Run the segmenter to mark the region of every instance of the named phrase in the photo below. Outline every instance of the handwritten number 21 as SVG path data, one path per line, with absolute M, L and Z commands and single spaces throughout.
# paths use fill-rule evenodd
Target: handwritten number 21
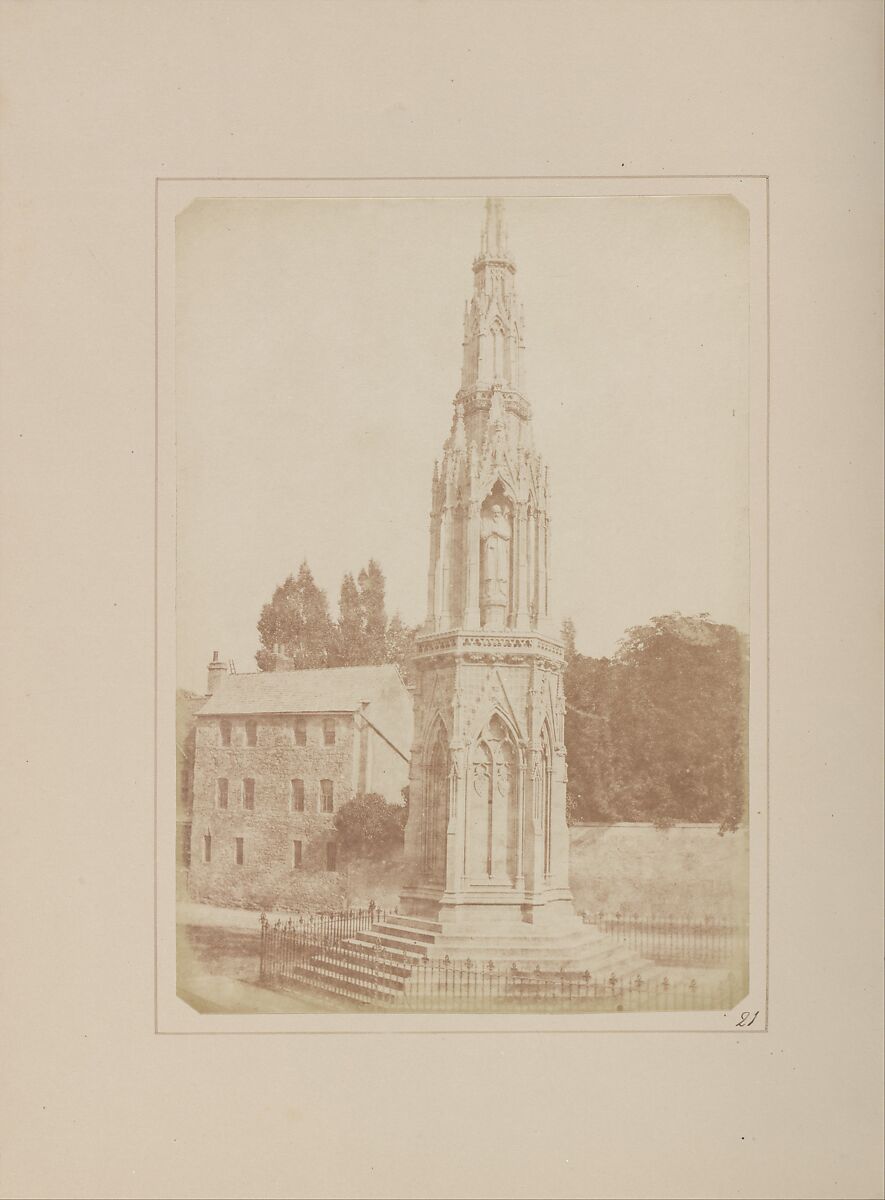
M 759 1014 L 759 1010 L 751 1014 L 748 1010 L 741 1013 L 740 1019 L 737 1023 L 737 1027 L 750 1028 Z

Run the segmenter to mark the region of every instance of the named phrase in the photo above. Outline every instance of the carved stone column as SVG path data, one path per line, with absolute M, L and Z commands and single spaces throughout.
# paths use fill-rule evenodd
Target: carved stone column
M 437 589 L 437 579 L 439 567 L 439 516 L 431 513 L 430 524 L 430 544 L 431 552 L 429 557 L 427 595 L 427 618 L 431 629 L 436 630 L 437 609 L 436 605 Z
M 449 803 L 446 839 L 446 870 L 445 885 L 446 893 L 452 896 L 461 891 L 463 876 L 464 844 L 464 835 L 466 816 L 465 789 L 466 771 L 463 759 L 465 753 L 459 748 L 453 747 L 448 783 L 449 789 Z
M 443 508 L 441 516 L 440 537 L 441 585 L 441 601 L 439 611 L 439 623 L 438 628 L 444 630 L 450 628 L 450 604 L 452 540 L 452 510 L 450 505 L 446 504 Z
M 535 749 L 532 753 L 531 782 L 531 819 L 529 825 L 529 867 L 527 884 L 530 893 L 537 896 L 542 892 L 544 884 L 543 861 L 543 771 L 539 752 Z
M 529 512 L 527 503 L 520 504 L 522 515 L 521 525 L 522 529 L 520 547 L 519 606 L 520 618 L 518 622 L 518 628 L 525 629 L 529 627 L 531 612 L 530 559 L 529 546 Z
M 517 782 L 517 817 L 516 870 L 515 887 L 521 890 L 525 884 L 524 861 L 524 848 L 526 832 L 525 810 L 526 755 L 524 746 L 519 746 L 518 751 Z
M 540 614 L 540 599 L 539 592 L 540 568 L 539 543 L 540 515 L 536 508 L 532 514 L 530 523 L 531 527 L 530 576 L 531 601 L 530 606 L 533 626 L 535 625 Z
M 466 594 L 466 603 L 463 623 L 466 628 L 480 628 L 480 505 L 478 501 L 470 500 L 468 508 L 466 538 L 467 575 Z
M 526 569 L 525 535 L 526 531 L 526 506 L 524 502 L 518 502 L 514 511 L 513 533 L 512 576 L 511 583 L 512 625 L 516 628 L 525 628 L 527 615 L 524 604 L 524 580 Z
M 541 586 L 543 597 L 540 603 L 541 616 L 547 619 L 550 615 L 550 523 L 546 512 L 544 512 L 542 528 L 543 542 L 543 562 L 541 578 Z
M 566 816 L 566 768 L 564 748 L 557 748 L 549 773 L 550 817 L 551 861 L 548 876 L 552 887 L 568 887 L 569 833 Z
M 443 604 L 443 562 L 444 548 L 442 512 L 435 519 L 435 541 L 436 553 L 434 565 L 434 591 L 432 612 L 433 616 L 433 629 L 438 632 L 441 628 L 441 616 Z
M 553 783 L 553 769 L 552 764 L 548 764 L 544 772 L 543 789 L 543 805 L 542 822 L 544 833 L 544 876 L 546 881 L 550 878 L 555 857 L 554 852 L 557 831 L 554 826 Z

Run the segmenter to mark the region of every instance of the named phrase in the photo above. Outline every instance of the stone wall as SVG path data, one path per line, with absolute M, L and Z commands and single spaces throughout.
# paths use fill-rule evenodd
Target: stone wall
M 408 782 L 409 764 L 377 734 L 368 730 L 368 756 L 366 790 L 383 796 L 389 804 L 403 804 L 402 790 Z
M 320 779 L 333 780 L 335 810 L 352 796 L 356 767 L 352 717 L 337 717 L 335 746 L 324 745 L 322 717 L 306 717 L 307 745 L 295 746 L 291 717 L 257 717 L 257 746 L 247 746 L 244 721 L 232 719 L 231 746 L 222 746 L 218 718 L 199 718 L 194 782 L 189 891 L 192 898 L 219 904 L 259 906 L 277 901 L 307 907 L 337 906 L 343 892 L 337 872 L 326 869 L 326 846 L 335 840 L 333 815 L 320 812 Z M 291 779 L 303 779 L 305 812 L 290 811 Z M 240 784 L 246 778 L 255 780 L 254 809 L 245 809 Z M 228 779 L 228 808 L 217 806 L 217 780 Z M 302 842 L 301 866 L 293 866 L 293 841 Z M 211 836 L 211 862 L 204 862 L 204 836 Z M 236 862 L 236 838 L 243 838 L 243 863 Z
M 678 824 L 664 830 L 648 824 L 624 823 L 619 824 L 576 825 L 571 828 L 571 886 L 577 908 L 591 912 L 637 914 L 643 917 L 682 917 L 701 921 L 707 916 L 723 920 L 745 920 L 748 909 L 748 833 L 745 827 L 720 836 L 716 824 Z

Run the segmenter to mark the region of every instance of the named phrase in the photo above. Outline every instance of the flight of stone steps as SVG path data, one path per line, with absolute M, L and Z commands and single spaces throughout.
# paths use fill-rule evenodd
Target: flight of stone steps
M 664 968 L 641 956 L 616 938 L 577 921 L 563 930 L 543 932 L 508 929 L 496 932 L 466 926 L 455 931 L 427 919 L 394 915 L 375 923 L 372 927 L 315 951 L 287 968 L 293 982 L 368 1006 L 435 1007 L 434 994 L 451 987 L 451 1004 L 464 993 L 466 1007 L 477 1010 L 476 1000 L 488 983 L 490 997 L 506 1001 L 508 996 L 529 999 L 553 993 L 571 978 L 578 988 L 588 975 L 605 989 L 608 980 L 613 988 L 638 979 L 646 989 L 682 983 L 697 973 L 684 968 Z

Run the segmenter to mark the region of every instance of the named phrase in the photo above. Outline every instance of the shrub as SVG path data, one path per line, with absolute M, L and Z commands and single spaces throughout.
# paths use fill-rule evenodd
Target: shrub
M 389 804 L 379 793 L 356 794 L 335 813 L 334 822 L 342 852 L 351 858 L 382 859 L 402 848 L 407 810 L 405 806 Z

